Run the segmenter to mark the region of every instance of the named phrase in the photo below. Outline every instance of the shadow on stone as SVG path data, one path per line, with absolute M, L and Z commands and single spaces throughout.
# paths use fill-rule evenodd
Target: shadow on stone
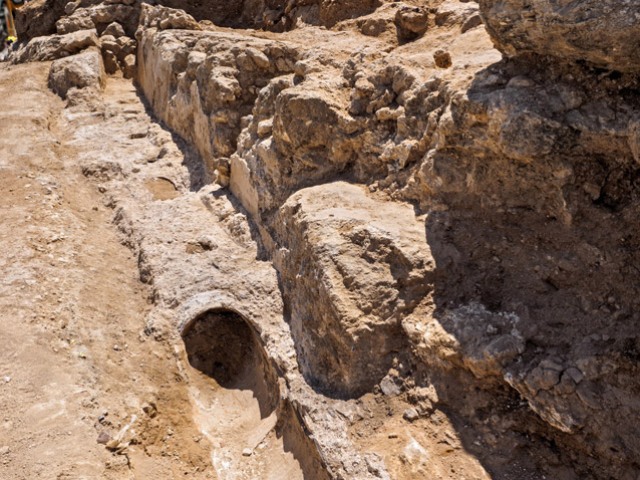
M 205 312 L 184 329 L 183 338 L 190 365 L 213 379 L 224 389 L 251 390 L 259 403 L 261 417 L 266 418 L 275 410 L 278 398 L 277 391 L 277 376 L 268 363 L 264 352 L 256 334 L 248 323 L 239 314 L 229 311 L 222 310 Z

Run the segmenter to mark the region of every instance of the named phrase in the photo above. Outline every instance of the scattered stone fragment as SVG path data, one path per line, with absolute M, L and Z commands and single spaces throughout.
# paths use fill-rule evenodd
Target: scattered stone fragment
M 377 19 L 373 18 L 371 19 L 367 19 L 358 23 L 359 31 L 364 35 L 373 37 L 377 37 L 383 34 L 391 23 L 384 19 Z
M 105 445 L 107 449 L 115 453 L 120 454 L 124 452 L 128 447 L 129 445 L 128 443 L 124 443 L 116 439 L 114 439 L 107 441 Z
M 130 79 L 135 77 L 136 71 L 136 56 L 133 54 L 129 54 L 124 58 L 122 66 L 123 72 L 124 77 Z
M 395 16 L 394 22 L 396 26 L 398 34 L 398 38 L 402 41 L 411 41 L 416 39 L 423 35 L 428 30 L 428 10 L 424 7 L 416 7 L 402 6 L 397 12 Z
M 103 51 L 103 57 L 104 65 L 106 73 L 111 75 L 115 73 L 120 69 L 117 57 L 114 52 L 108 51 Z
M 442 50 L 437 50 L 433 56 L 436 66 L 440 68 L 448 68 L 452 66 L 452 61 L 450 53 L 446 51 Z
M 114 23 L 109 24 L 105 30 L 104 30 L 102 35 L 110 35 L 116 38 L 120 37 L 125 36 L 125 32 L 123 27 L 118 23 L 116 22 L 112 22 Z
M 70 15 L 80 6 L 81 2 L 81 0 L 74 0 L 76 1 L 71 1 L 66 4 L 64 10 L 64 11 L 66 15 Z
M 157 415 L 157 408 L 155 403 L 153 402 L 149 402 L 151 403 L 144 403 L 142 407 L 142 410 L 151 418 L 155 418 Z
M 419 419 L 419 415 L 418 411 L 414 408 L 410 408 L 406 410 L 405 410 L 403 414 L 403 418 L 409 422 L 413 422 Z
M 385 376 L 380 383 L 380 388 L 383 394 L 387 396 L 398 396 L 401 392 L 401 388 L 397 385 L 392 377 L 388 376 Z
M 102 444 L 105 445 L 111 441 L 112 439 L 110 435 L 106 432 L 102 431 L 98 436 L 97 441 L 98 444 Z

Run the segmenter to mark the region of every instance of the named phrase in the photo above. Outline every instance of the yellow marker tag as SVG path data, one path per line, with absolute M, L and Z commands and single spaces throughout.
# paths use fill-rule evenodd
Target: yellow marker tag
M 12 44 L 16 42 L 17 41 L 17 37 L 13 36 L 8 36 L 6 40 L 6 41 L 8 44 Z

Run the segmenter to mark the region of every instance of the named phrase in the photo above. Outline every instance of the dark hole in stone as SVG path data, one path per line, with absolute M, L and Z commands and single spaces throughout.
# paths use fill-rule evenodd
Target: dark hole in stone
M 237 313 L 226 310 L 215 310 L 206 312 L 195 319 L 183 332 L 183 340 L 190 365 L 214 380 L 217 384 L 226 389 L 251 390 L 259 403 L 262 417 L 268 416 L 275 408 L 278 396 L 277 389 L 277 376 L 271 367 L 258 337 L 251 326 Z

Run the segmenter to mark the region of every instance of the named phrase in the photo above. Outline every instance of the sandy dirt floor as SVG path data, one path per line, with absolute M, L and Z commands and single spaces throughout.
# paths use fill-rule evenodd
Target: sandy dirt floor
M 73 151 L 62 147 L 67 132 L 57 129 L 63 103 L 46 89 L 47 63 L 16 67 L 0 66 L 0 96 L 9 100 L 0 112 L 0 169 L 3 183 L 0 192 L 0 337 L 4 341 L 0 353 L 0 479 L 41 479 L 214 478 L 210 468 L 209 448 L 193 424 L 186 383 L 180 373 L 173 348 L 145 334 L 145 317 L 150 308 L 144 286 L 139 281 L 136 263 L 128 249 L 121 245 L 111 221 L 112 212 L 103 206 L 99 192 L 82 175 L 73 158 Z M 130 429 L 118 438 L 118 433 L 130 423 Z

